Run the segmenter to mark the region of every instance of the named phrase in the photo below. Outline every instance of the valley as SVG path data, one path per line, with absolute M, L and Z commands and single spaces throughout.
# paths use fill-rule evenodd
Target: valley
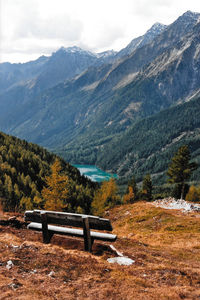
M 0 99 L 0 130 L 31 142 L 36 143 L 63 157 L 67 161 L 73 164 L 97 165 L 105 171 L 109 170 L 123 180 L 127 181 L 129 176 L 134 174 L 139 182 L 146 172 L 152 174 L 156 184 L 163 184 L 168 163 L 174 152 L 183 144 L 189 145 L 193 159 L 198 163 L 199 157 L 197 146 L 199 142 L 199 126 L 197 112 L 200 93 L 200 42 L 199 38 L 200 26 L 199 18 L 200 14 L 187 11 L 171 24 L 167 26 L 157 23 L 152 26 L 144 35 L 134 39 L 123 49 L 119 52 L 109 51 L 96 54 L 77 47 L 61 48 L 49 57 L 41 57 L 35 61 L 19 65 L 6 63 L 0 65 L 1 80 Z M 194 175 L 197 183 L 200 172 L 199 167 Z M 17 69 L 18 76 L 14 75 Z

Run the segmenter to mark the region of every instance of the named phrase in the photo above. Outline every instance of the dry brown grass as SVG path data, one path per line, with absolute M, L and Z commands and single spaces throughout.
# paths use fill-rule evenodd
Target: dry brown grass
M 10 226 L 0 226 L 0 299 L 22 300 L 53 299 L 65 299 L 69 300 L 82 299 L 155 299 L 200 299 L 200 219 L 197 213 L 184 214 L 179 211 L 170 211 L 155 207 L 148 203 L 144 202 L 115 208 L 106 215 L 112 220 L 114 231 L 119 237 L 115 244 L 116 248 L 136 262 L 130 266 L 122 266 L 115 264 L 109 264 L 106 259 L 117 255 L 105 244 L 95 242 L 92 255 L 83 251 L 83 244 L 82 240 L 61 237 L 57 236 L 53 237 L 51 244 L 47 245 L 41 243 L 41 234 L 29 231 L 25 228 L 17 229 Z M 12 260 L 14 265 L 9 271 L 6 266 L 8 260 Z

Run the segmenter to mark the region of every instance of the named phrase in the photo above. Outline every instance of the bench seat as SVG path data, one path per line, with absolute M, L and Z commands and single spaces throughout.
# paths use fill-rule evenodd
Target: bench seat
M 63 227 L 51 225 L 48 224 L 48 231 L 53 233 L 54 234 L 66 235 L 80 237 L 84 237 L 84 234 L 82 229 L 78 229 Z M 90 231 L 90 235 L 92 239 L 100 240 L 105 241 L 115 241 L 117 238 L 117 236 L 113 234 L 96 232 L 97 231 Z M 38 231 L 42 231 L 42 225 L 41 223 L 37 223 L 33 222 L 29 224 L 27 228 L 30 229 Z
M 117 236 L 113 234 L 105 232 L 106 231 L 112 232 L 112 226 L 110 220 L 102 218 L 96 216 L 80 214 L 70 213 L 52 211 L 36 210 L 31 211 L 25 211 L 25 221 L 30 222 L 27 228 L 32 230 L 41 231 L 42 233 L 44 243 L 50 243 L 51 239 L 54 234 L 66 235 L 71 236 L 82 238 L 84 239 L 84 247 L 85 251 L 92 252 L 92 247 L 94 240 L 99 240 L 103 241 L 114 242 L 117 238 Z M 98 232 L 102 230 L 104 232 Z

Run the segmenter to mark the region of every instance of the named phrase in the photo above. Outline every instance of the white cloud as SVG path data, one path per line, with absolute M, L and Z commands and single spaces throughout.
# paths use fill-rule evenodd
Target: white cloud
M 0 54 L 3 61 L 25 61 L 36 58 L 42 54 L 49 55 L 58 48 L 62 46 L 68 47 L 74 45 L 87 48 L 97 52 L 103 51 L 107 49 L 113 49 L 118 50 L 124 47 L 134 38 L 144 33 L 156 22 L 160 22 L 165 24 L 169 24 L 186 11 L 189 10 L 200 12 L 200 1 L 198 0 L 127 0 L 28 0 L 0 0 L 0 17 L 1 21 L 0 44 L 1 49 Z

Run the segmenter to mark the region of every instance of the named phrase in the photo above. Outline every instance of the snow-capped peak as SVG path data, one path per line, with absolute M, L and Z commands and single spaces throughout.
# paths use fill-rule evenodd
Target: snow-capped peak
M 103 58 L 113 56 L 118 52 L 116 52 L 113 50 L 109 50 L 107 51 L 106 51 L 99 53 L 96 54 L 98 58 Z
M 95 54 L 87 50 L 85 50 L 77 46 L 74 46 L 70 47 L 66 47 L 68 48 L 64 47 L 62 47 L 57 51 L 62 51 L 66 53 L 79 53 L 83 54 L 83 53 L 87 54 L 91 56 L 95 56 Z
M 158 22 L 157 22 L 145 33 L 148 34 L 156 34 L 154 33 L 158 34 L 162 32 L 167 26 L 167 25 L 162 24 Z

